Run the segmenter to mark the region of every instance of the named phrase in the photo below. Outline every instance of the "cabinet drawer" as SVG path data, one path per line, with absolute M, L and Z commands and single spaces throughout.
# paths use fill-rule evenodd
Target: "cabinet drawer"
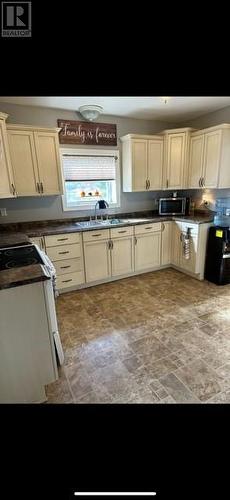
M 125 227 L 113 228 L 110 230 L 111 238 L 115 238 L 125 236 L 133 235 L 134 231 L 134 230 L 133 226 L 129 226 Z
M 83 233 L 83 241 L 87 241 L 100 240 L 109 239 L 109 229 L 102 229 L 104 230 L 97 229 L 99 230 L 91 231 L 87 231 Z
M 135 226 L 135 227 L 134 231 L 136 235 L 138 234 L 151 233 L 149 232 L 161 231 L 161 222 L 157 223 L 152 223 L 142 224 Z
M 57 277 L 56 283 L 57 287 L 58 290 L 62 290 L 62 289 L 81 284 L 85 282 L 84 275 L 83 271 L 78 271 L 80 272 L 76 272 L 69 274 L 65 274 Z
M 190 233 L 193 235 L 194 234 L 198 234 L 199 229 L 199 225 L 197 224 L 182 222 L 181 224 L 181 228 L 182 232 L 187 232 L 188 227 L 190 229 Z
M 81 258 L 77 258 L 73 259 L 67 259 L 63 261 L 57 261 L 55 262 L 55 266 L 56 272 L 58 276 L 61 275 L 74 272 L 81 271 L 83 267 L 82 260 Z
M 55 235 L 45 236 L 45 241 L 46 247 L 50 247 L 63 245 L 75 243 L 79 243 L 80 241 L 80 233 L 72 233 L 68 234 L 63 234 Z
M 77 244 L 65 245 L 53 247 L 48 247 L 46 250 L 47 255 L 49 256 L 52 261 L 56 261 L 69 259 L 81 257 L 81 248 L 79 243 Z

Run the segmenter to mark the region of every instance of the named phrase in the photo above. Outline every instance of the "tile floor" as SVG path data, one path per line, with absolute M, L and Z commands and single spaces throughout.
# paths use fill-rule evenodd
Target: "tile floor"
M 60 332 L 65 353 L 65 364 L 60 370 L 60 379 L 47 387 L 48 403 L 230 403 L 230 285 L 219 287 L 206 281 L 200 282 L 172 269 L 167 269 L 60 295 L 57 301 L 57 310 Z

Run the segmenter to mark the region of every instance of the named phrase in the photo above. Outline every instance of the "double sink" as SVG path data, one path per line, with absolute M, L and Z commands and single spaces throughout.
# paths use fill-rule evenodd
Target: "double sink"
M 117 219 L 113 218 L 115 219 L 96 220 L 92 220 L 84 221 L 76 223 L 76 227 L 87 228 L 103 227 L 108 226 L 108 227 L 112 226 L 121 225 L 133 223 L 133 224 L 138 223 L 144 222 L 148 222 L 152 219 L 144 218 L 139 218 L 133 219 L 135 218 L 129 219 Z

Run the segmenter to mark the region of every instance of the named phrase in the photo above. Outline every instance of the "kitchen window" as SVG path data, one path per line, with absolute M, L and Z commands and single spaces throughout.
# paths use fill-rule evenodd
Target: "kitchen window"
M 101 199 L 105 199 L 111 208 L 120 206 L 120 192 L 119 157 L 119 151 L 115 150 L 107 150 L 79 149 L 61 149 L 62 161 L 62 169 L 64 190 L 63 201 L 63 210 L 83 210 L 94 209 L 96 202 Z

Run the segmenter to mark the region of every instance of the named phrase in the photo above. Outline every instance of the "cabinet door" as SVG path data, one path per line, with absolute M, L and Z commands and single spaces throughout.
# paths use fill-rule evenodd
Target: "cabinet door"
M 220 160 L 221 133 L 222 135 L 221 129 L 216 131 L 205 134 L 204 151 L 203 178 L 204 176 L 204 187 L 211 188 L 216 188 L 218 185 L 218 180 Z
M 8 130 L 9 145 L 11 161 L 14 175 L 16 191 L 19 196 L 39 196 L 38 184 L 39 180 L 38 174 L 37 161 L 35 151 L 34 139 L 33 132 L 28 131 Z
M 37 245 L 41 250 L 44 250 L 45 248 L 44 240 L 43 237 L 31 237 L 30 239 L 32 243 Z
M 39 132 L 34 132 L 35 143 L 37 159 L 38 163 L 39 177 L 41 183 L 41 188 L 42 194 L 47 195 L 53 195 L 61 193 L 60 184 L 60 167 L 59 148 L 57 136 L 57 133 L 53 132 Z
M 173 265 L 178 266 L 180 265 L 181 249 L 181 223 L 174 221 L 176 222 L 172 222 L 172 254 L 171 261 Z
M 126 236 L 128 237 L 117 238 L 112 240 L 111 257 L 111 262 L 112 276 L 118 276 L 123 274 L 132 273 L 134 270 L 133 242 L 133 236 Z
M 189 188 L 201 188 L 201 179 L 203 171 L 203 162 L 204 140 L 204 133 L 193 137 L 191 137 L 190 147 L 190 151 L 189 174 Z
M 175 133 L 173 134 L 168 134 L 167 139 L 167 148 L 166 171 L 166 188 L 170 188 L 175 189 L 183 188 L 184 176 L 184 165 L 185 149 L 186 133 Z
M 182 241 L 181 246 L 181 250 L 180 267 L 183 269 L 195 274 L 196 270 L 197 253 L 198 247 L 198 235 L 194 236 L 191 236 L 190 243 L 190 257 L 189 259 L 185 259 L 183 248 L 183 238 Z
M 169 265 L 171 264 L 172 252 L 172 222 L 163 222 L 162 225 L 162 237 L 161 258 L 161 265 Z
M 6 132 L 5 127 L 5 122 L 0 119 L 0 198 L 8 198 L 14 196 L 14 189 L 13 176 L 11 166 L 9 153 L 8 146 L 8 141 Z
M 156 139 L 148 141 L 148 168 L 147 175 L 149 182 L 148 190 L 161 189 L 162 187 L 163 161 L 163 139 L 159 140 Z
M 136 139 L 132 141 L 132 167 L 133 191 L 146 191 L 147 187 L 147 157 L 148 141 L 143 139 Z
M 84 245 L 85 270 L 86 274 L 86 282 L 90 282 L 99 281 L 111 277 L 111 266 L 110 255 L 109 244 L 108 240 L 103 240 L 101 241 L 85 242 Z
M 135 236 L 135 271 L 140 271 L 157 267 L 159 267 L 161 263 L 161 232 L 154 232 L 156 233 L 151 233 Z

